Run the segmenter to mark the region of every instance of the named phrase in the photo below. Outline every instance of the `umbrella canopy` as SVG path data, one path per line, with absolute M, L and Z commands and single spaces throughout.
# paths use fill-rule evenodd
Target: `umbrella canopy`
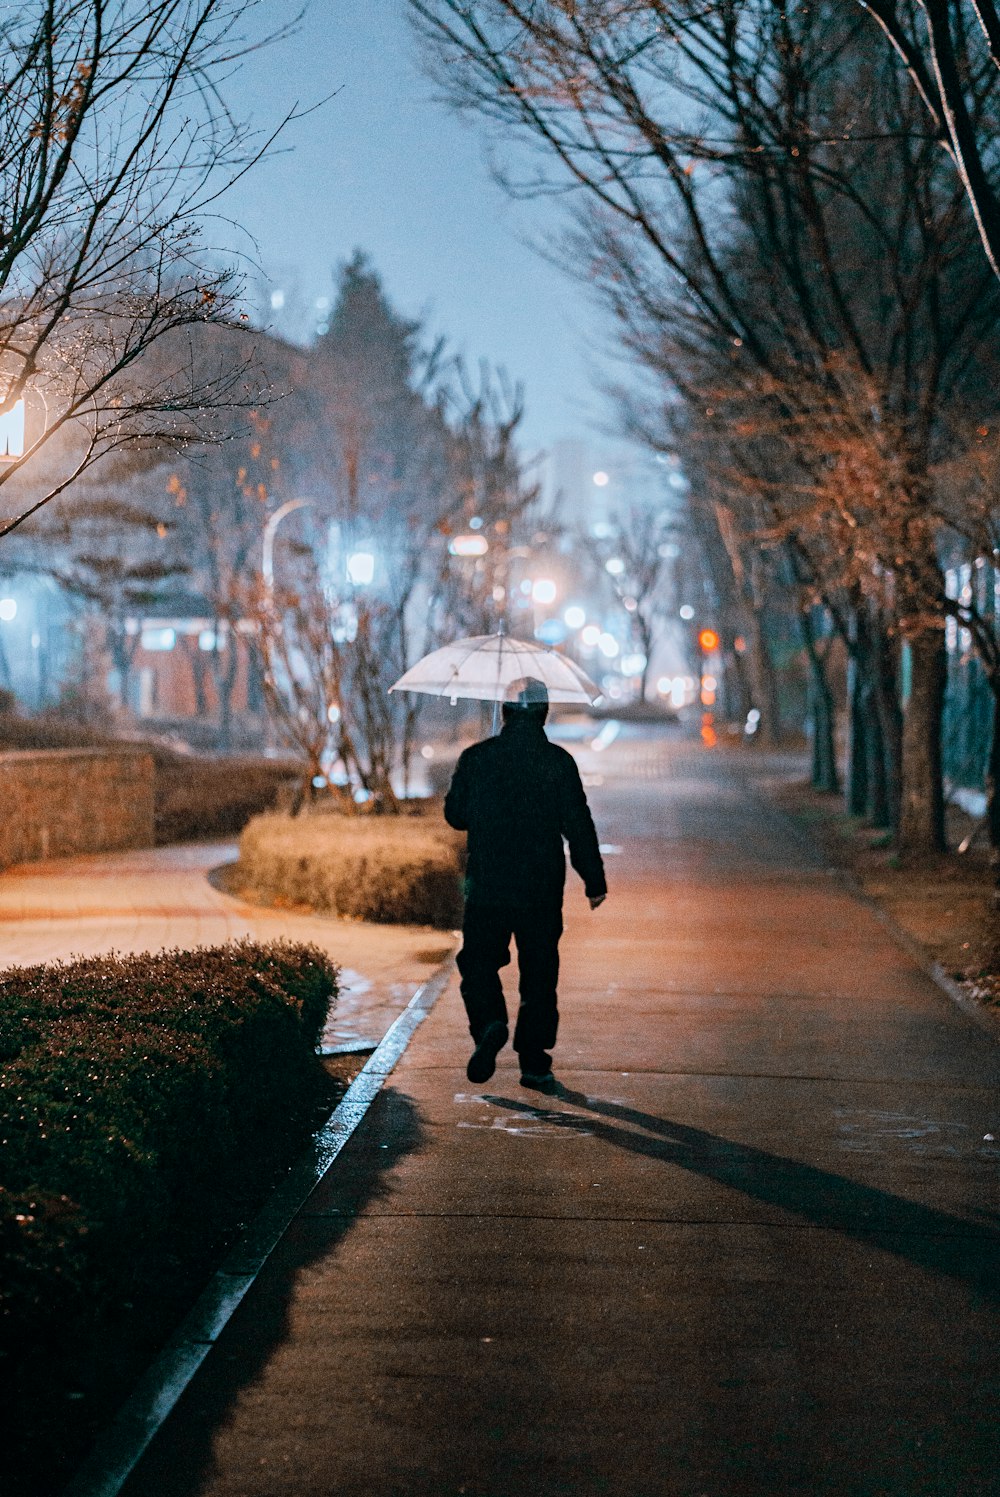
M 572 660 L 544 646 L 517 640 L 502 633 L 463 639 L 434 650 L 410 668 L 389 690 L 410 691 L 452 698 L 463 698 L 503 702 L 507 686 L 525 677 L 531 677 L 545 684 L 551 703 L 593 704 L 600 699 L 602 692 Z

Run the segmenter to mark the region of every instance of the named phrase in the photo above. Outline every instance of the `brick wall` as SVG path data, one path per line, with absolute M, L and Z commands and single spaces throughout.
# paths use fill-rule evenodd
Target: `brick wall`
M 90 852 L 151 846 L 154 839 L 154 768 L 151 754 L 137 750 L 71 749 L 0 753 L 0 868 L 18 862 Z

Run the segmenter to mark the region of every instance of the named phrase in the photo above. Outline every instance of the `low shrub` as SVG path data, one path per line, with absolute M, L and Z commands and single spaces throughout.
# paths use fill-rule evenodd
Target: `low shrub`
M 330 1083 L 315 1052 L 337 985 L 337 972 L 324 954 L 308 946 L 245 943 L 224 947 L 119 958 L 99 958 L 7 971 L 0 976 L 0 1383 L 20 1390 L 4 1409 L 16 1422 L 4 1449 L 23 1448 L 23 1430 L 42 1430 L 66 1414 L 57 1406 L 61 1380 L 95 1361 L 93 1351 L 122 1307 L 156 1305 L 183 1274 L 184 1259 L 234 1228 L 228 1174 L 294 1156 L 307 1137 Z
M 301 771 L 295 764 L 251 755 L 233 756 L 194 755 L 158 748 L 154 750 L 155 773 L 154 792 L 155 836 L 158 844 L 205 838 L 235 837 L 251 818 L 274 807 L 284 789 L 301 778 Z
M 156 844 L 160 845 L 182 841 L 237 836 L 250 818 L 275 807 L 284 790 L 301 780 L 301 768 L 293 759 L 274 759 L 251 753 L 230 755 L 186 752 L 155 738 L 118 735 L 91 724 L 65 719 L 54 713 L 25 717 L 4 712 L 0 697 L 0 749 L 26 751 L 70 748 L 137 747 L 150 751 L 154 761 L 154 819 Z
M 421 924 L 450 929 L 461 923 L 461 867 L 464 838 L 448 827 L 436 806 L 425 815 L 397 816 L 318 814 L 295 817 L 273 813 L 253 818 L 240 837 L 240 858 L 232 877 L 234 886 L 245 896 L 262 902 L 298 905 L 372 922 Z

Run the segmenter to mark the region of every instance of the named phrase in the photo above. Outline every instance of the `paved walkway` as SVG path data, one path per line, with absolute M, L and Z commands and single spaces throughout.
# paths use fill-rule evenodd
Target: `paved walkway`
M 1000 1490 L 1000 1219 L 997 1204 L 999 1046 L 946 999 L 867 911 L 835 882 L 785 823 L 728 776 L 720 759 L 683 752 L 630 780 L 606 775 L 594 793 L 602 838 L 622 849 L 609 857 L 611 899 L 592 914 L 575 886 L 568 902 L 559 1065 L 566 1095 L 544 1100 L 522 1090 L 508 1052 L 489 1086 L 476 1091 L 463 1078 L 468 1042 L 455 989 L 443 996 L 345 1151 L 291 1230 L 128 1485 L 130 1497 L 701 1497 L 995 1497 Z
M 247 937 L 266 941 L 282 937 L 315 943 L 341 965 L 342 992 L 323 1041 L 330 1046 L 378 1041 L 423 980 L 456 944 L 449 932 L 371 924 L 258 908 L 219 891 L 209 881 L 209 873 L 238 857 L 235 843 L 204 843 L 26 864 L 0 872 L 0 968 L 117 951 L 126 953 L 216 944 Z

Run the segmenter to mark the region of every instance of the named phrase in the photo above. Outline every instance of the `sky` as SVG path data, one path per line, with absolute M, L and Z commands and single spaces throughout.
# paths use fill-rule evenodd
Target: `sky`
M 436 99 L 434 85 L 422 72 L 403 0 L 313 0 L 297 35 L 248 59 L 232 94 L 239 113 L 265 125 L 296 101 L 305 105 L 338 91 L 318 112 L 288 128 L 281 153 L 260 165 L 228 194 L 225 211 L 252 236 L 257 248 L 229 229 L 236 246 L 255 253 L 272 285 L 288 289 L 296 282 L 307 306 L 332 293 L 334 268 L 359 247 L 368 253 L 393 304 L 406 316 L 424 316 L 432 334 L 444 333 L 472 366 L 485 357 L 526 386 L 525 446 L 529 451 L 549 450 L 558 439 L 590 436 L 599 463 L 609 414 L 591 376 L 608 345 L 607 328 L 583 289 L 529 246 L 559 223 L 552 201 L 513 202 L 490 177 L 481 130 Z M 272 0 L 264 9 L 280 19 L 287 0 Z

